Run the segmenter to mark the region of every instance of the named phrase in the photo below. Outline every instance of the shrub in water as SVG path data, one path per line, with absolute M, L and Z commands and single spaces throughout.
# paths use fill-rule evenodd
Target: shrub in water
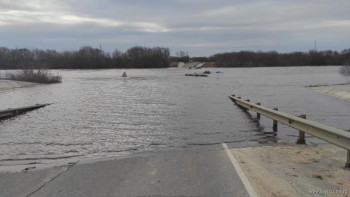
M 5 78 L 11 80 L 24 81 L 38 83 L 50 84 L 51 83 L 61 83 L 62 81 L 62 77 L 58 75 L 57 76 L 53 76 L 50 72 L 46 70 L 41 70 L 27 69 L 22 71 L 18 73 L 6 73 Z

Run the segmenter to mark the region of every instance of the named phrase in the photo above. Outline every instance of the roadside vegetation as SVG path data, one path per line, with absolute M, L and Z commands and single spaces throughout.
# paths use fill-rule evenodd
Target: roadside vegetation
M 62 77 L 58 75 L 55 76 L 51 74 L 48 70 L 36 69 L 38 70 L 30 69 L 24 69 L 26 70 L 17 71 L 9 73 L 6 73 L 4 79 L 20 81 L 32 82 L 37 83 L 49 84 L 54 83 L 61 83 L 62 81 Z

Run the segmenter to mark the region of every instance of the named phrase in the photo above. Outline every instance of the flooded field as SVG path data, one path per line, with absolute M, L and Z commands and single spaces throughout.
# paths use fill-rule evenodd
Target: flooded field
M 306 114 L 308 119 L 316 121 L 342 129 L 350 130 L 350 102 L 315 92 L 306 86 L 314 85 L 349 83 L 350 78 L 339 74 L 339 67 L 332 67 L 220 68 L 194 70 L 172 68 L 166 69 L 127 69 L 128 78 L 124 82 L 121 76 L 124 70 L 53 70 L 54 74 L 59 73 L 63 78 L 63 84 L 45 85 L 9 90 L 0 92 L 0 109 L 30 105 L 38 103 L 55 103 L 55 104 L 0 122 L 0 166 L 8 166 L 30 164 L 52 164 L 68 159 L 77 160 L 100 157 L 109 157 L 159 149 L 177 149 L 223 143 L 253 143 L 280 142 L 295 142 L 298 132 L 280 124 L 277 137 L 265 133 L 272 132 L 272 120 L 262 117 L 259 124 L 255 119 L 256 113 L 246 114 L 231 102 L 227 95 L 235 94 L 268 107 L 278 107 L 280 111 L 295 115 Z M 185 76 L 186 73 L 202 72 L 206 70 L 213 71 L 208 77 L 193 77 Z M 308 138 L 307 142 L 320 143 L 318 139 Z M 215 74 L 219 69 L 223 74 Z

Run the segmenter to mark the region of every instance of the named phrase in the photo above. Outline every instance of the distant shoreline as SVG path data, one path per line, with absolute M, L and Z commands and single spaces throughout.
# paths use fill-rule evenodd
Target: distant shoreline
M 202 69 L 219 68 L 275 68 L 294 67 L 321 67 L 342 66 L 344 65 L 304 65 L 300 66 L 252 66 L 248 67 L 246 66 L 228 67 L 222 67 L 218 66 L 210 67 L 202 67 Z M 127 67 L 123 68 L 50 68 L 46 70 L 110 70 L 114 69 L 123 70 L 123 69 L 127 70 L 132 69 L 164 69 L 173 68 L 177 68 L 179 67 L 164 67 L 158 68 L 152 67 L 138 68 L 134 68 Z M 0 70 L 6 71 L 11 70 L 23 70 L 19 68 L 15 69 L 4 69 L 0 68 Z M 181 69 L 187 69 L 185 68 L 179 68 Z
M 3 46 L 0 52 L 0 69 L 19 69 L 26 68 L 34 69 L 38 68 L 53 69 L 98 69 L 119 68 L 123 69 L 130 68 L 167 68 L 173 66 L 175 62 L 182 62 L 186 63 L 199 62 L 214 62 L 216 67 L 274 67 L 305 66 L 347 65 L 349 62 L 350 49 L 345 49 L 341 51 L 325 50 L 321 51 L 313 50 L 306 52 L 297 51 L 284 53 L 275 51 L 237 51 L 217 53 L 210 56 L 196 57 L 190 57 L 186 52 L 182 53 L 178 53 L 173 56 L 170 53 L 170 49 L 165 47 L 149 47 L 135 46 L 128 49 L 124 52 L 117 50 L 110 52 L 103 51 L 101 48 L 96 48 L 89 46 L 83 46 L 79 50 L 65 51 L 47 50 L 20 48 L 10 49 Z

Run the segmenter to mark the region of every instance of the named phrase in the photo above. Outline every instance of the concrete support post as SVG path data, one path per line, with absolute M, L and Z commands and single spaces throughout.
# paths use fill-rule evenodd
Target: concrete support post
M 305 132 L 299 130 L 299 138 L 296 143 L 299 144 L 306 144 L 305 137 Z M 303 115 L 297 116 L 304 119 L 306 119 L 306 115 L 302 114 Z
M 278 124 L 276 120 L 273 120 L 273 132 L 277 132 L 278 130 Z M 278 108 L 273 108 L 273 110 L 278 111 Z
M 350 150 L 347 150 L 347 161 L 345 165 L 345 168 L 349 168 L 350 170 Z
M 257 119 L 260 120 L 260 113 L 257 113 Z M 255 103 L 260 106 L 261 105 L 260 101 L 259 103 Z

